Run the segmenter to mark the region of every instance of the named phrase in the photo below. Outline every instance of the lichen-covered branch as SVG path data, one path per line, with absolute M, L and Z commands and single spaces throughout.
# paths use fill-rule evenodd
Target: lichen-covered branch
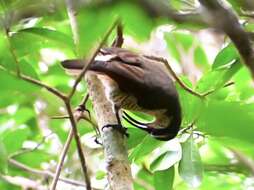
M 111 128 L 106 128 L 101 132 L 102 136 L 102 141 L 104 149 L 105 156 L 105 160 L 107 164 L 107 171 L 108 185 L 110 190 L 132 190 L 133 186 L 131 173 L 130 166 L 128 162 L 127 150 L 124 139 L 123 135 L 116 131 Z M 108 124 L 117 124 L 117 120 L 111 102 L 106 98 L 104 85 L 103 84 L 103 78 L 91 71 L 86 73 L 86 80 L 88 84 L 89 94 L 92 101 L 98 124 L 99 128 L 102 129 L 102 127 Z

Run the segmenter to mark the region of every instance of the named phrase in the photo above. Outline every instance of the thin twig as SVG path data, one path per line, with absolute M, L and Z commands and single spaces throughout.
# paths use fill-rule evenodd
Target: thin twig
M 205 97 L 213 93 L 219 89 L 213 89 L 211 90 L 210 90 L 202 94 L 203 97 Z M 228 82 L 230 83 L 226 83 L 223 87 L 223 88 L 231 86 L 235 84 L 234 82 Z
M 166 59 L 160 57 L 150 56 L 144 56 L 150 59 L 152 59 L 156 61 L 162 62 L 166 67 L 170 73 L 180 86 L 185 90 L 191 94 L 200 98 L 204 98 L 205 97 L 201 94 L 198 94 L 200 93 L 194 91 L 183 83 L 181 80 L 176 74 L 171 67 Z
M 204 99 L 204 98 L 218 90 L 219 89 L 213 89 L 201 94 L 201 93 L 196 92 L 187 86 L 186 85 L 176 74 L 166 59 L 160 57 L 150 56 L 145 55 L 145 57 L 152 59 L 156 61 L 162 62 L 166 67 L 170 73 L 180 86 L 185 90 L 191 94 L 200 98 Z M 233 83 L 235 82 L 230 82 L 226 84 L 222 87 L 227 87 L 235 84 Z
M 74 7 L 74 1 L 70 0 L 65 0 L 67 11 L 67 12 L 69 19 L 72 32 L 73 39 L 76 49 L 76 53 L 79 54 L 79 36 L 78 25 L 76 19 L 76 11 Z
M 73 137 L 73 129 L 71 128 L 68 135 L 67 139 L 65 143 L 62 151 L 60 157 L 59 162 L 58 162 L 56 170 L 54 176 L 53 174 L 53 179 L 51 185 L 50 190 L 55 190 L 56 188 L 57 183 L 60 178 L 61 169 L 62 169 L 64 161 L 70 145 Z
M 32 168 L 17 161 L 13 159 L 9 159 L 8 162 L 12 165 L 23 170 L 24 171 L 35 174 L 35 175 L 47 177 L 53 178 L 54 177 L 54 173 L 53 173 L 49 171 L 40 170 Z M 86 185 L 84 183 L 77 181 L 61 177 L 60 176 L 59 180 L 69 184 L 77 186 L 81 186 L 86 187 Z
M 47 138 L 53 134 L 52 131 L 51 133 L 43 137 L 39 143 L 33 148 L 31 149 L 27 149 L 15 152 L 14 153 L 9 155 L 8 157 L 11 158 L 15 158 L 17 156 L 24 155 L 22 154 L 29 153 L 35 151 L 42 145 L 43 145 Z
M 91 124 L 94 128 L 98 129 L 98 125 L 90 118 L 83 114 L 81 115 L 80 115 L 79 119 L 83 119 Z M 70 118 L 69 115 L 58 115 L 60 116 L 54 116 L 50 118 L 52 119 L 69 119 Z
M 239 151 L 231 148 L 229 148 L 240 163 L 242 163 L 251 173 L 253 177 L 254 175 L 254 164 L 253 160 L 252 160 Z
M 55 95 L 60 98 L 64 101 L 67 99 L 66 95 L 65 95 L 61 92 L 57 90 L 57 89 L 47 85 L 39 81 L 28 76 L 26 76 L 22 74 L 20 74 L 19 77 L 24 80 L 36 85 L 44 88 Z
M 120 20 L 118 19 L 117 19 L 106 33 L 99 45 L 88 62 L 84 67 L 76 79 L 71 91 L 68 96 L 69 99 L 73 96 L 76 90 L 77 86 L 80 82 L 87 70 L 90 64 L 93 62 L 99 51 L 105 43 L 108 38 L 108 37 L 112 32 L 115 27 L 119 24 Z
M 88 170 L 86 164 L 85 158 L 83 153 L 81 141 L 79 135 L 77 128 L 76 120 L 73 114 L 70 103 L 69 102 L 65 102 L 65 104 L 68 114 L 71 117 L 69 118 L 71 123 L 72 129 L 76 143 L 79 157 L 81 162 L 81 166 L 84 174 L 85 180 L 87 186 L 87 190 L 91 190 L 91 186 L 90 179 L 88 175 Z

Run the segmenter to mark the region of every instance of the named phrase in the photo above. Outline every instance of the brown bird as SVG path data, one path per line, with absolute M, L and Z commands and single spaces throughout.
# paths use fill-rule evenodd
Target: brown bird
M 108 97 L 114 104 L 116 115 L 119 121 L 119 125 L 109 125 L 112 127 L 119 127 L 120 121 L 119 110 L 121 110 L 121 117 L 123 118 L 135 126 L 147 132 L 157 139 L 162 140 L 169 140 L 175 137 L 179 130 L 181 122 L 181 109 L 177 92 L 173 82 L 169 75 L 167 73 L 164 65 L 148 56 L 137 54 L 122 48 L 110 47 L 112 48 L 102 48 L 92 64 L 89 65 L 88 70 L 94 71 L 107 76 L 110 80 L 110 86 L 106 88 L 108 91 Z M 147 113 L 155 117 L 155 121 L 150 123 L 143 123 L 134 119 L 123 110 L 122 109 Z M 74 70 L 81 70 L 85 63 L 80 60 L 67 60 L 62 62 L 63 68 Z

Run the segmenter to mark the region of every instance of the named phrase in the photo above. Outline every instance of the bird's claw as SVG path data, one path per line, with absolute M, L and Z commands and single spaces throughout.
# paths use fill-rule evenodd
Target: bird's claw
M 102 146 L 103 145 L 98 139 L 98 137 L 95 137 L 94 142 L 97 144 Z
M 85 105 L 80 105 L 76 108 L 76 112 L 77 111 L 84 113 L 82 112 L 86 111 L 90 120 L 91 120 L 91 116 L 90 112 L 86 107 Z
M 127 128 L 126 128 L 119 124 L 108 124 L 102 127 L 102 131 L 106 128 L 112 128 L 116 130 L 122 134 L 123 135 L 127 137 L 129 137 L 129 134 L 127 132 Z

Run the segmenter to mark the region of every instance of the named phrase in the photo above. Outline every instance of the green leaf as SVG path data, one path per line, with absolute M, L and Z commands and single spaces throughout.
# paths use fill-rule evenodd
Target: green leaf
M 227 66 L 227 68 L 213 70 L 204 75 L 204 76 L 198 81 L 196 89 L 197 91 L 203 93 L 212 90 L 217 90 L 215 91 L 221 90 L 222 86 L 223 88 L 225 84 L 242 68 L 242 65 L 239 58 L 236 59 L 231 61 L 230 65 Z
M 196 146 L 194 142 L 193 135 L 189 135 L 191 136 L 183 143 L 182 144 L 182 158 L 179 164 L 179 174 L 185 182 L 186 182 L 193 187 L 198 187 L 201 183 L 202 182 L 203 170 L 202 163 L 198 148 Z
M 58 31 L 53 30 L 44 28 L 28 28 L 26 29 L 20 30 L 13 34 L 10 39 L 13 47 L 14 47 L 16 53 L 19 58 L 24 56 L 33 55 L 38 55 L 40 49 L 50 47 L 58 48 L 62 50 L 63 51 L 65 51 L 65 49 L 69 49 L 73 50 L 74 46 L 70 37 Z
M 17 125 L 20 125 L 25 123 L 36 116 L 35 115 L 33 108 L 23 107 L 25 108 L 22 108 L 18 109 L 16 113 L 13 115 L 13 119 L 14 118 Z
M 201 46 L 197 46 L 195 49 L 194 54 L 194 61 L 196 65 L 197 65 L 204 70 L 208 70 L 210 67 L 207 56 L 204 50 Z
M 3 142 L 5 146 L 8 153 L 9 154 L 13 153 L 18 150 L 21 149 L 22 146 L 24 141 L 27 139 L 30 133 L 30 131 L 28 127 L 23 125 L 22 126 L 14 128 L 10 129 L 12 130 L 7 130 L 2 134 L 3 140 Z
M 175 141 L 170 141 L 174 143 L 172 144 L 168 143 L 164 145 L 167 146 L 174 146 L 174 148 L 171 148 L 172 150 L 167 151 L 158 156 L 152 163 L 150 166 L 150 169 L 152 172 L 165 170 L 171 167 L 179 161 L 180 161 L 182 155 L 181 148 L 180 144 L 178 140 L 173 140 Z
M 241 102 L 236 102 L 238 101 L 232 102 L 221 101 L 209 100 L 207 104 L 200 117 L 197 123 L 198 129 L 207 134 L 219 137 L 229 137 L 238 139 L 252 143 L 254 143 L 254 137 L 253 139 L 254 130 L 253 126 L 254 120 L 254 104 L 245 104 Z
M 240 61 L 240 59 L 237 59 L 233 61 L 229 68 L 225 71 L 224 72 L 221 78 L 215 86 L 215 90 L 216 89 L 223 87 L 226 83 L 227 82 L 241 69 L 242 65 Z
M 180 62 L 181 55 L 180 54 L 176 45 L 176 43 L 174 38 L 170 33 L 166 33 L 168 34 L 165 34 L 165 38 L 167 45 L 167 47 L 171 55 L 176 61 Z
M 1 68 L 2 67 L 7 70 L 9 71 L 11 70 L 15 70 L 16 68 L 16 66 L 12 55 L 9 50 L 9 46 L 8 41 L 6 37 L 5 33 L 4 33 L 0 31 L 0 70 Z
M 172 32 L 172 36 L 173 34 L 176 41 L 176 43 L 178 43 L 183 47 L 186 52 L 188 52 L 188 51 L 192 45 L 194 41 L 194 39 L 193 35 L 189 34 L 190 33 L 178 32 Z
M 53 159 L 56 159 L 56 156 L 50 154 L 44 150 L 38 150 L 38 149 L 35 151 L 29 152 L 16 157 L 17 160 L 25 164 L 26 165 L 31 166 L 29 167 L 41 168 L 41 164 L 44 162 L 48 162 Z
M 167 170 L 157 171 L 154 173 L 154 186 L 156 190 L 171 190 L 173 188 L 174 176 L 175 174 L 174 167 L 170 167 L 172 168 L 168 168 Z
M 81 55 L 88 56 L 90 52 L 91 54 L 91 49 L 94 48 L 95 44 L 100 42 L 102 38 L 110 27 L 114 24 L 113 23 L 116 19 L 115 15 L 111 14 L 113 12 L 106 9 L 99 8 L 95 10 L 91 9 L 85 9 L 81 12 L 79 14 L 77 17 L 79 33 L 80 38 L 79 49 L 79 54 Z
M 45 39 L 47 39 L 58 43 L 64 46 L 65 47 L 70 47 L 68 48 L 73 49 L 74 47 L 73 41 L 71 37 L 61 32 L 54 30 L 46 28 L 32 27 L 31 28 L 27 28 L 22 30 L 17 31 L 20 33 L 28 33 L 36 35 L 41 37 Z
M 130 159 L 135 161 L 142 160 L 143 157 L 150 153 L 155 149 L 161 145 L 162 143 L 163 142 L 155 139 L 150 136 L 146 136 L 140 144 L 135 148 L 133 150 L 129 157 Z
M 32 84 L 22 80 L 5 71 L 0 69 L 0 81 L 5 81 L 1 83 L 1 87 L 0 92 L 5 92 L 3 91 L 11 92 L 15 92 L 30 93 L 34 92 L 40 88 Z
M 100 171 L 102 170 L 96 172 L 96 179 L 99 180 L 104 179 L 106 175 L 105 171 Z
M 222 69 L 227 68 L 234 59 L 240 59 L 239 55 L 237 50 L 233 44 L 229 44 L 229 45 L 222 49 L 217 55 L 212 66 L 212 69 Z
M 1 82 L 1 87 L 0 91 L 3 92 L 5 91 L 10 92 L 15 92 L 30 93 L 35 92 L 35 91 L 40 89 L 39 87 L 28 82 L 22 80 L 16 77 L 16 76 L 9 73 L 5 71 L 0 69 L 0 81 L 4 81 L 6 82 Z
M 143 139 L 147 136 L 147 133 L 143 132 L 142 130 L 131 127 L 128 128 L 128 132 L 130 135 L 129 139 L 128 137 L 127 145 L 128 149 L 131 149 L 137 147 L 141 142 L 142 144 Z
M 144 11 L 144 10 L 134 4 L 127 1 L 125 1 L 125 2 L 117 4 L 114 8 L 114 13 L 120 17 L 124 25 L 124 32 L 134 37 L 138 40 L 148 40 L 150 36 L 150 34 L 154 26 L 153 20 L 151 20 L 148 16 Z
M 4 144 L 2 140 L 1 139 L 0 137 L 0 173 L 5 173 L 7 172 L 8 164 L 8 155 Z
M 22 59 L 21 61 L 20 59 L 19 66 L 20 64 L 21 73 L 27 76 L 31 76 L 29 77 L 33 78 L 37 80 L 40 80 L 38 75 L 37 73 L 31 64 L 26 61 L 27 60 Z

